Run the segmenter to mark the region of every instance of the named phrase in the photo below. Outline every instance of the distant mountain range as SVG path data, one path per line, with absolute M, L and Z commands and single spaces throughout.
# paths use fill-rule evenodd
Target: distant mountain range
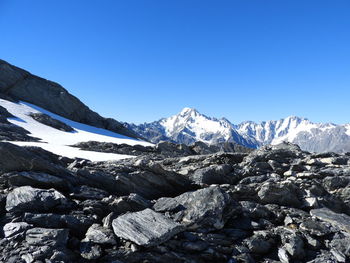
M 304 150 L 312 152 L 323 152 L 330 151 L 343 153 L 344 152 L 350 152 L 350 124 L 338 125 L 331 123 L 314 123 L 305 118 L 293 116 L 275 121 L 268 121 L 259 123 L 248 121 L 236 125 L 224 118 L 219 119 L 208 117 L 200 113 L 196 109 L 190 108 L 184 108 L 179 114 L 153 122 L 137 125 L 128 123 L 128 127 L 150 141 L 156 143 L 162 140 L 170 141 L 178 143 L 191 144 L 197 141 L 201 141 L 210 144 L 215 144 L 225 142 L 234 142 L 247 147 L 256 148 L 268 144 L 277 144 L 283 141 L 286 141 L 298 144 Z

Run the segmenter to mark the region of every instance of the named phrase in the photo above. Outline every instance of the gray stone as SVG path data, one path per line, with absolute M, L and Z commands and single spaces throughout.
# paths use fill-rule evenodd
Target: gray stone
M 29 186 L 22 186 L 15 189 L 8 194 L 6 202 L 6 210 L 10 212 L 15 212 L 38 211 L 46 211 L 51 209 L 59 205 L 65 204 L 67 200 L 62 194 L 57 191 L 53 189 L 45 190 L 41 189 L 33 188 Z
M 80 253 L 83 258 L 90 260 L 94 260 L 100 258 L 102 254 L 102 250 L 100 246 L 91 242 L 82 241 L 80 247 Z
M 207 247 L 208 249 L 209 244 L 206 242 L 199 240 L 200 241 L 190 242 L 184 242 L 183 244 L 183 248 L 188 251 L 195 252 L 199 252 L 205 250 Z
M 41 246 L 45 245 L 57 247 L 63 247 L 66 245 L 68 238 L 68 229 L 57 229 L 37 228 L 33 228 L 26 231 L 26 242 L 31 245 L 36 246 Z
M 112 226 L 115 234 L 119 237 L 124 239 L 129 240 L 139 245 L 148 247 L 160 244 L 166 241 L 178 233 L 182 232 L 184 229 L 181 225 L 175 222 L 159 213 L 157 213 L 150 209 L 145 209 L 143 211 L 125 214 L 113 220 Z
M 294 184 L 290 183 L 279 184 L 271 183 L 266 183 L 264 184 L 263 184 L 258 193 L 258 195 L 262 203 L 267 204 L 275 204 L 294 207 L 298 207 L 302 204 L 298 198 L 298 189 Z
M 30 186 L 40 188 L 53 188 L 61 190 L 67 190 L 69 189 L 69 185 L 64 179 L 48 174 L 44 173 L 28 172 L 20 172 L 18 173 L 14 173 L 10 175 L 8 180 L 11 185 L 18 186 Z
M 259 254 L 265 254 L 269 252 L 271 248 L 271 246 L 270 242 L 266 241 L 262 236 L 255 235 L 257 236 L 254 236 L 247 241 L 247 245 L 249 249 L 252 253 Z
M 131 195 L 119 197 L 115 199 L 104 199 L 104 201 L 108 202 L 109 206 L 111 210 L 118 214 L 122 214 L 128 212 L 136 212 L 151 207 L 152 203 L 148 200 L 137 194 L 133 193 L 129 194 Z
M 193 180 L 194 183 L 199 184 L 208 184 L 206 185 L 215 184 L 223 184 L 227 183 L 232 184 L 235 180 L 239 179 L 238 178 L 230 174 L 233 170 L 232 166 L 227 164 L 224 164 L 220 165 L 214 165 L 196 170 L 193 175 L 190 176 L 191 180 Z
M 9 237 L 19 233 L 23 232 L 32 227 L 33 226 L 25 222 L 14 222 L 12 223 L 8 223 L 4 225 L 3 230 L 5 237 Z
M 175 198 L 162 198 L 158 199 L 154 206 L 154 210 L 161 212 L 168 211 L 174 213 L 173 217 L 184 225 L 191 229 L 194 229 L 200 227 L 213 227 L 219 229 L 223 228 L 226 221 L 235 209 L 237 209 L 238 205 L 233 203 L 229 195 L 222 190 L 217 186 L 210 186 L 210 187 L 192 192 L 187 192 Z
M 327 208 L 323 208 L 319 209 L 314 209 L 310 211 L 310 214 L 315 217 L 323 221 L 328 222 L 336 227 L 340 228 L 341 229 L 350 233 L 350 216 L 343 214 L 339 214 L 334 212 Z
M 113 245 L 117 243 L 116 242 L 113 231 L 111 229 L 105 228 L 98 224 L 93 224 L 88 230 L 86 234 L 86 239 L 94 243 L 101 244 L 109 244 Z
M 30 116 L 35 120 L 47 126 L 49 126 L 62 131 L 69 132 L 73 132 L 74 130 L 73 128 L 66 124 L 58 120 L 53 118 L 50 116 L 46 114 L 40 113 L 31 113 Z

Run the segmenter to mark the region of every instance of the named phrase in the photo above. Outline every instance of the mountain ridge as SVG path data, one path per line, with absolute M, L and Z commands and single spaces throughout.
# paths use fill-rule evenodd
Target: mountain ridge
M 200 141 L 211 144 L 221 143 L 227 141 L 234 142 L 247 147 L 256 148 L 269 144 L 277 144 L 286 141 L 298 144 L 304 150 L 315 152 L 333 151 L 338 152 L 345 152 L 350 151 L 350 124 L 318 123 L 310 121 L 308 118 L 292 115 L 278 120 L 272 120 L 259 122 L 249 121 L 244 121 L 238 124 L 234 124 L 224 117 L 220 118 L 210 117 L 202 114 L 195 108 L 186 107 L 177 114 L 153 122 L 140 124 L 127 124 L 129 128 L 154 143 L 165 140 L 177 143 L 191 144 L 196 141 Z

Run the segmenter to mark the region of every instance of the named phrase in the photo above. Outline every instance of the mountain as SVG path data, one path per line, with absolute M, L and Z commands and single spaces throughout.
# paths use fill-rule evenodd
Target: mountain
M 34 75 L 25 70 L 12 65 L 5 61 L 0 60 L 0 94 L 1 98 L 19 100 L 28 102 L 45 109 L 51 112 L 71 120 L 93 126 L 105 129 L 131 137 L 139 137 L 134 132 L 126 128 L 122 123 L 110 118 L 104 118 L 90 109 L 77 98 L 71 94 L 59 84 Z
M 256 148 L 269 144 L 277 144 L 286 141 L 297 144 L 304 150 L 312 152 L 323 152 L 327 151 L 342 152 L 346 152 L 350 151 L 350 124 L 340 125 L 329 123 L 324 124 L 320 123 L 314 123 L 305 118 L 293 116 L 275 121 L 269 121 L 258 123 L 247 121 L 236 125 L 224 118 L 219 119 L 206 116 L 200 113 L 196 109 L 190 108 L 184 108 L 179 114 L 150 123 L 146 123 L 138 125 L 133 124 L 129 124 L 128 127 L 152 142 L 156 143 L 162 140 L 166 140 L 178 143 L 191 144 L 197 141 L 201 141 L 210 144 L 215 144 L 225 142 L 234 142 L 247 147 Z

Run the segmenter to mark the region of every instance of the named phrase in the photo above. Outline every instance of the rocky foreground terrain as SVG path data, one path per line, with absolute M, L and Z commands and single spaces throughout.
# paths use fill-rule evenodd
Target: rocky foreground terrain
M 200 146 L 190 155 L 176 151 L 171 157 L 171 144 L 162 144 L 157 151 L 164 154 L 150 154 L 149 150 L 138 147 L 134 158 L 110 162 L 98 162 L 60 157 L 36 147 L 21 147 L 0 141 L 0 262 L 142 262 L 146 263 L 157 262 L 231 262 L 350 262 L 350 154 L 337 154 L 333 153 L 311 154 L 292 144 L 265 146 L 252 152 L 224 152 L 210 153 L 200 150 Z M 99 148 L 93 142 L 89 147 Z

